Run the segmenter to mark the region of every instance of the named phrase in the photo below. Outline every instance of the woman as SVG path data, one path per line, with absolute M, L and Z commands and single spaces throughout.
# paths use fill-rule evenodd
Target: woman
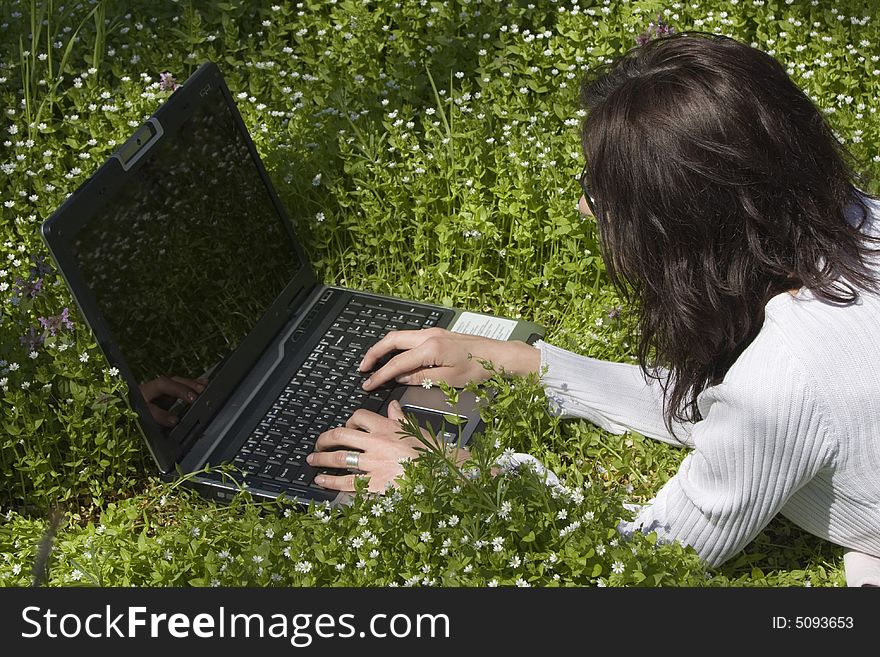
M 392 379 L 418 385 L 425 377 L 458 385 L 488 376 L 473 354 L 518 375 L 538 371 L 557 414 L 585 418 L 616 434 L 630 428 L 653 438 L 693 448 L 678 471 L 621 531 L 656 531 L 661 537 L 691 545 L 709 565 L 719 565 L 742 549 L 778 512 L 817 536 L 868 555 L 880 556 L 880 288 L 877 253 L 880 203 L 859 193 L 845 152 L 814 105 L 769 55 L 722 36 L 683 33 L 654 40 L 631 51 L 597 78 L 585 81 L 581 95 L 588 112 L 581 130 L 586 163 L 582 176 L 581 212 L 596 216 L 606 268 L 615 287 L 638 309 L 638 366 L 605 362 L 573 354 L 542 341 L 533 346 L 449 333 L 438 329 L 390 333 L 367 353 L 361 368 L 366 371 L 391 350 L 402 350 L 364 384 L 368 390 Z M 400 457 L 416 455 L 417 441 L 398 439 L 400 408 L 392 408 L 388 417 L 356 412 L 345 427 L 322 434 L 312 464 L 337 467 L 344 455 L 325 451 L 339 446 L 363 452 L 358 462 L 376 491 L 401 474 Z M 322 479 L 327 488 L 352 489 L 353 476 Z

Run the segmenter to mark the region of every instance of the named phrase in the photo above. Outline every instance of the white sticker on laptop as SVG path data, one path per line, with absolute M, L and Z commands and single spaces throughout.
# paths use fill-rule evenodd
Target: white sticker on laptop
M 481 336 L 501 340 L 507 340 L 513 332 L 517 324 L 515 320 L 501 318 L 469 312 L 463 312 L 450 330 L 456 332 Z

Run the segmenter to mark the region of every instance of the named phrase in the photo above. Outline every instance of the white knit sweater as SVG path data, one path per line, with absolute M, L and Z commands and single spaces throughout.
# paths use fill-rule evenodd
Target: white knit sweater
M 620 531 L 656 531 L 662 540 L 673 539 L 694 547 L 704 561 L 718 566 L 744 548 L 778 512 L 810 533 L 842 546 L 880 557 L 880 296 L 864 293 L 856 305 L 836 306 L 821 301 L 804 288 L 795 297 L 787 292 L 774 296 L 766 305 L 766 318 L 758 335 L 734 363 L 720 384 L 705 389 L 697 400 L 703 420 L 675 427 L 675 434 L 692 448 L 679 469 L 632 521 L 621 521 Z M 647 383 L 636 365 L 608 362 L 580 356 L 539 340 L 542 367 L 548 367 L 542 378 L 553 413 L 586 419 L 618 435 L 630 429 L 656 439 L 677 444 L 662 423 L 662 392 L 656 382 Z M 880 225 L 880 204 L 874 206 L 873 234 Z

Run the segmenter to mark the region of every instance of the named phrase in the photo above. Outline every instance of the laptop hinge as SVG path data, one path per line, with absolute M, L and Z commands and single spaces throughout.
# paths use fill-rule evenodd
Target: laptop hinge
M 185 453 L 191 446 L 202 434 L 202 426 L 200 421 L 196 421 L 183 437 L 180 442 L 181 448 Z
M 288 311 L 288 319 L 292 319 L 296 316 L 303 310 L 303 306 L 308 298 L 313 294 L 315 289 L 320 286 L 316 283 L 310 286 L 305 286 L 298 291 L 290 302 L 287 307 Z

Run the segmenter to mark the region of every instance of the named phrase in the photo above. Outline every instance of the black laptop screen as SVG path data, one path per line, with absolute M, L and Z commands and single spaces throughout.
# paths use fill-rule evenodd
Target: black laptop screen
M 74 257 L 121 352 L 137 381 L 144 383 L 162 375 L 200 378 L 231 354 L 301 267 L 287 232 L 223 95 L 215 90 L 173 135 L 166 132 L 129 174 L 124 183 L 103 208 L 88 220 L 73 242 Z

